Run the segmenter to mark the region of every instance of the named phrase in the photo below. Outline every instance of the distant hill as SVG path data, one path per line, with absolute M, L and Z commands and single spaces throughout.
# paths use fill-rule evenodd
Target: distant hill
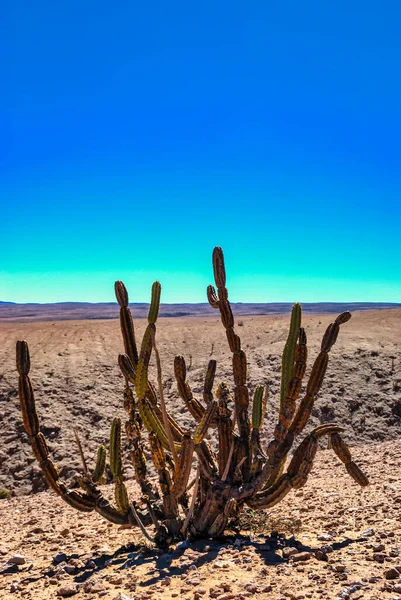
M 114 319 L 119 317 L 119 308 L 117 303 L 99 303 L 69 302 L 42 304 L 34 303 L 20 304 L 0 301 L 0 321 L 17 322 L 105 319 Z M 401 303 L 389 303 L 359 302 L 349 303 L 324 302 L 320 303 L 302 303 L 304 313 L 338 313 L 346 310 L 355 311 L 391 308 L 401 308 Z M 233 312 L 237 316 L 284 314 L 290 312 L 293 303 L 232 303 Z M 208 303 L 203 303 L 189 304 L 161 304 L 160 317 L 184 317 L 215 316 L 216 312 L 212 309 Z M 148 303 L 134 303 L 129 306 L 134 317 L 140 318 L 147 317 Z

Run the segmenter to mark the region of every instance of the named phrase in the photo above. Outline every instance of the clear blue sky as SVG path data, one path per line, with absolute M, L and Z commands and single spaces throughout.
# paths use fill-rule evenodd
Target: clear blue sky
M 163 302 L 205 302 L 205 286 L 212 282 L 211 251 L 216 244 L 225 250 L 230 296 L 233 301 L 401 301 L 401 77 L 400 1 L 214 1 L 192 2 L 14 1 L 2 7 L 0 123 L 1 146 L 0 301 L 112 301 L 114 279 L 123 279 L 129 287 L 131 301 L 147 301 L 153 279 L 163 282 Z

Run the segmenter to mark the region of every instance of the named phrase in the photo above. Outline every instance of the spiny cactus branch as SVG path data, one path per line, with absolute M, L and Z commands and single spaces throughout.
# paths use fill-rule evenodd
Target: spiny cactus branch
M 334 424 L 320 425 L 304 438 L 295 450 L 285 471 L 286 460 L 296 440 L 308 422 L 328 367 L 329 353 L 337 339 L 341 325 L 347 322 L 351 316 L 348 312 L 342 313 L 328 327 L 323 337 L 319 353 L 314 362 L 306 388 L 301 396 L 307 360 L 307 338 L 301 323 L 301 306 L 295 303 L 292 311 L 288 337 L 283 351 L 279 414 L 272 441 L 266 445 L 261 432 L 268 399 L 268 388 L 262 384 L 253 388 L 253 400 L 250 408 L 250 390 L 247 379 L 247 357 L 241 347 L 241 340 L 234 330 L 234 319 L 228 296 L 224 258 L 221 248 L 216 247 L 213 252 L 213 266 L 215 285 L 207 288 L 207 297 L 213 308 L 218 309 L 232 355 L 232 372 L 234 384 L 232 392 L 226 382 L 219 382 L 213 393 L 218 363 L 210 359 L 204 377 L 202 402 L 194 398 L 187 377 L 186 362 L 180 354 L 175 357 L 174 370 L 178 391 L 195 424 L 191 430 L 184 430 L 168 411 L 163 388 L 161 361 L 156 342 L 156 326 L 160 305 L 161 286 L 159 282 L 153 283 L 147 325 L 138 354 L 133 321 L 128 302 L 128 293 L 122 281 L 115 282 L 115 290 L 120 309 L 120 320 L 124 349 L 118 360 L 124 379 L 124 408 L 127 414 L 125 425 L 127 445 L 141 492 L 140 503 L 130 502 L 123 478 L 122 423 L 118 415 L 113 419 L 110 432 L 110 465 L 115 487 L 115 508 L 104 498 L 97 484 L 103 482 L 106 463 L 106 448 L 99 446 L 94 470 L 89 472 L 78 436 L 74 429 L 84 471 L 80 479 L 81 490 L 68 489 L 51 458 L 37 415 L 33 389 L 29 378 L 30 362 L 28 344 L 24 341 L 17 342 L 17 367 L 19 375 L 19 394 L 23 421 L 35 456 L 51 488 L 69 505 L 83 512 L 95 511 L 115 524 L 138 527 L 149 541 L 165 547 L 173 540 L 194 536 L 218 536 L 223 532 L 229 520 L 237 518 L 245 504 L 254 509 L 264 509 L 275 505 L 294 489 L 302 488 L 310 474 L 320 438 L 327 435 L 331 447 L 356 483 L 365 487 L 369 480 L 352 459 L 350 450 L 340 435 L 342 428 Z M 152 484 L 148 478 L 144 449 L 146 443 L 159 480 Z M 156 361 L 158 394 L 149 377 L 149 367 L 153 351 Z M 211 428 L 215 428 L 217 440 L 206 441 Z M 147 530 L 148 525 L 156 528 L 154 537 Z M 188 491 L 194 488 L 188 509 Z M 194 468 L 197 475 L 189 484 Z
M 169 449 L 173 457 L 175 465 L 178 461 L 177 453 L 176 451 L 170 421 L 169 422 L 164 396 L 162 379 L 161 364 L 159 353 L 156 345 L 155 332 L 153 334 L 152 341 L 156 359 L 158 384 L 160 403 L 164 426 L 167 436 L 169 444 Z M 159 292 L 159 299 L 160 297 L 160 290 Z

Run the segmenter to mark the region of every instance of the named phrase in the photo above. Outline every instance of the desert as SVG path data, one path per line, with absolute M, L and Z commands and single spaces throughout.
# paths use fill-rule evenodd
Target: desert
M 357 461 L 370 478 L 370 485 L 362 490 L 349 476 L 331 449 L 323 442 L 306 486 L 289 494 L 278 506 L 258 514 L 250 510 L 244 511 L 240 532 L 229 532 L 223 539 L 181 543 L 164 550 L 156 549 L 137 531 L 108 525 L 97 515 L 76 513 L 52 493 L 34 459 L 20 414 L 15 365 L 15 341 L 26 338 L 31 350 L 31 378 L 42 428 L 63 479 L 73 487 L 82 469 L 74 435 L 77 428 L 89 465 L 94 462 L 98 445 L 107 442 L 111 419 L 117 414 L 124 418 L 122 399 L 124 381 L 116 360 L 123 347 L 118 319 L 25 321 L 4 319 L 1 323 L 1 457 L 0 487 L 13 493 L 1 502 L 2 598 L 53 598 L 65 596 L 92 598 L 219 598 L 223 600 L 254 597 L 278 599 L 327 598 L 397 598 L 401 593 L 401 441 L 401 387 L 399 343 L 401 331 L 401 308 L 354 311 L 351 320 L 341 327 L 340 335 L 331 352 L 327 376 L 317 400 L 306 432 L 319 424 L 335 422 L 345 427 L 344 437 Z M 159 317 L 157 329 L 158 344 L 163 370 L 163 385 L 169 409 L 184 428 L 193 427 L 194 421 L 177 393 L 173 372 L 174 355 L 184 354 L 188 367 L 188 380 L 195 396 L 201 396 L 205 370 L 210 357 L 217 359 L 216 381 L 231 382 L 231 356 L 219 316 L 200 315 L 189 317 Z M 254 315 L 236 314 L 238 332 L 247 356 L 249 382 L 270 387 L 262 439 L 271 439 L 278 412 L 281 357 L 288 329 L 289 314 Z M 334 315 L 306 313 L 302 321 L 308 336 L 309 368 L 319 349 L 322 336 Z M 130 492 L 135 495 L 134 473 L 126 456 L 125 472 Z M 139 340 L 145 330 L 146 319 L 134 318 Z M 150 373 L 155 379 L 155 367 L 152 362 Z M 112 495 L 111 486 L 105 485 L 107 495 Z
M 401 2 L 321 2 L 35 2 L 7 2 L 2 14 L 2 62 L 0 223 L 0 600 L 401 600 L 401 289 L 400 114 Z

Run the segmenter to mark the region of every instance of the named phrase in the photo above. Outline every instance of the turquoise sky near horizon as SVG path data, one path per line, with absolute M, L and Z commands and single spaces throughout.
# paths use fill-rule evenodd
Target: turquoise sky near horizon
M 123 278 L 133 302 L 148 301 L 152 280 L 162 281 L 162 302 L 205 302 L 205 287 L 212 282 L 211 255 L 214 245 L 221 245 L 225 253 L 230 299 L 245 302 L 302 301 L 360 301 L 401 302 L 401 77 L 400 3 L 395 1 L 283 2 L 127 2 L 30 2 L 17 0 L 3 9 L 0 135 L 2 139 L 0 162 L 0 300 L 21 302 L 114 301 L 113 281 Z

